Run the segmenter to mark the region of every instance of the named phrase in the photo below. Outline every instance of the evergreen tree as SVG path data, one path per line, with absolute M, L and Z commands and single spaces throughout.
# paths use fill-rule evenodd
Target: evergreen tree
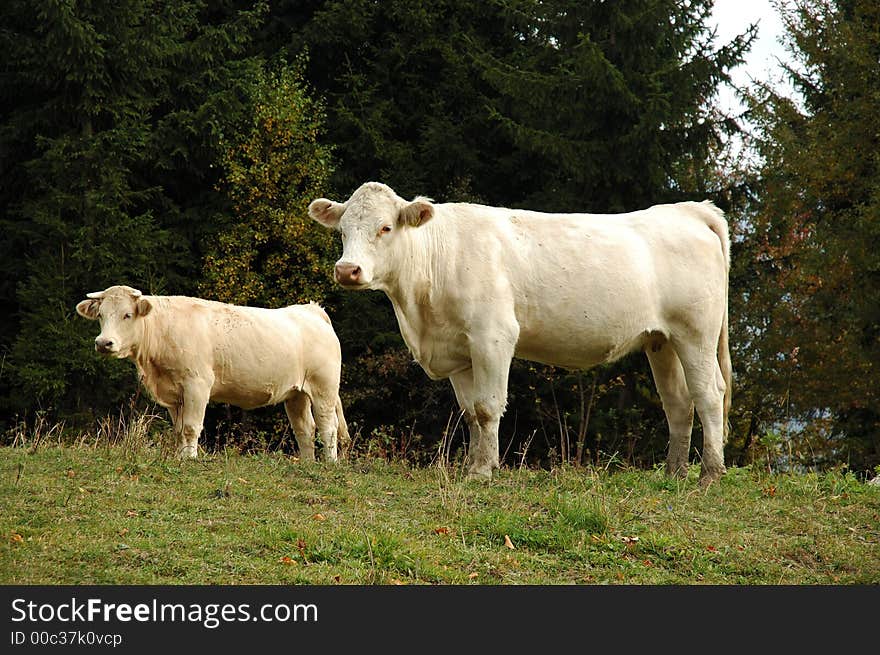
M 3 2 L 0 39 L 4 52 L 0 125 L 0 198 L 2 290 L 4 366 L 0 372 L 0 395 L 7 411 L 26 412 L 39 408 L 67 413 L 103 411 L 133 391 L 136 382 L 130 368 L 107 362 L 90 353 L 95 327 L 75 317 L 74 306 L 83 294 L 122 282 L 151 292 L 192 290 L 192 272 L 198 269 L 197 250 L 209 227 L 205 205 L 218 204 L 209 164 L 215 157 L 216 135 L 241 106 L 240 93 L 256 62 L 245 57 L 245 48 L 262 11 L 210 7 L 199 1 L 167 3 L 156 0 L 124 0 L 112 3 L 52 0 L 26 1 Z
M 794 101 L 770 87 L 757 88 L 752 98 L 754 121 L 758 124 L 762 159 L 760 201 L 747 240 L 753 244 L 751 254 L 757 275 L 751 295 L 752 348 L 755 355 L 751 373 L 763 392 L 750 397 L 758 433 L 776 430 L 789 438 L 792 451 L 804 465 L 825 465 L 842 460 L 863 471 L 880 463 L 880 271 L 880 258 L 875 245 L 880 237 L 880 137 L 876 128 L 880 107 L 880 6 L 869 0 L 800 0 L 784 5 L 788 45 L 796 60 L 787 70 L 800 98 Z

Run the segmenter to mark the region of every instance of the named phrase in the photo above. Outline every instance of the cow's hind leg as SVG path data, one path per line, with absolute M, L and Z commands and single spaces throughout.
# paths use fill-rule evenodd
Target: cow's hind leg
M 314 450 L 315 422 L 312 415 L 311 401 L 308 395 L 302 392 L 296 392 L 284 402 L 284 406 L 298 446 L 300 461 L 313 462 L 315 458 Z
M 646 348 L 646 352 L 668 424 L 670 436 L 666 466 L 666 473 L 671 476 L 683 478 L 687 477 L 694 412 L 694 404 L 689 393 L 684 371 L 680 360 L 671 344 L 661 336 L 650 341 Z
M 703 428 L 703 442 L 700 481 L 703 486 L 720 478 L 726 471 L 723 458 L 724 424 L 724 394 L 726 387 L 716 354 L 716 344 L 707 338 L 704 342 L 683 340 L 673 343 L 682 365 L 690 394 L 693 400 Z

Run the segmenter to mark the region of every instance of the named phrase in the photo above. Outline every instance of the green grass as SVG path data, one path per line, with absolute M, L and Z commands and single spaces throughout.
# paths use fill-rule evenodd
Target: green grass
M 245 455 L 222 453 L 183 463 L 169 459 L 156 447 L 52 446 L 0 448 L 0 584 L 593 584 L 880 584 L 880 490 L 843 473 L 792 475 L 733 468 L 721 482 L 705 490 L 696 485 L 697 469 L 683 482 L 666 479 L 660 470 L 650 471 L 559 468 L 555 470 L 504 469 L 491 483 L 467 482 L 456 467 L 414 469 L 402 464 L 364 458 L 335 465 L 306 465 L 281 454 Z

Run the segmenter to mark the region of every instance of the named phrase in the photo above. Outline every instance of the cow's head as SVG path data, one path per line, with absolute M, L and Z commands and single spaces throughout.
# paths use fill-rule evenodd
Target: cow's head
M 86 294 L 88 299 L 77 304 L 76 312 L 87 319 L 100 321 L 101 333 L 95 340 L 95 348 L 97 352 L 122 358 L 131 356 L 139 345 L 143 334 L 143 318 L 151 311 L 152 306 L 149 300 L 143 297 L 139 290 L 126 286 L 119 285 L 110 287 L 103 291 Z
M 324 226 L 335 229 L 342 234 L 343 252 L 335 267 L 335 277 L 342 286 L 351 289 L 383 289 L 399 268 L 399 257 L 395 256 L 395 252 L 401 252 L 401 244 L 406 238 L 406 231 L 420 227 L 434 216 L 434 208 L 429 199 L 419 197 L 411 202 L 405 201 L 386 185 L 374 182 L 368 182 L 359 187 L 344 204 L 323 198 L 314 200 L 309 206 L 309 216 Z

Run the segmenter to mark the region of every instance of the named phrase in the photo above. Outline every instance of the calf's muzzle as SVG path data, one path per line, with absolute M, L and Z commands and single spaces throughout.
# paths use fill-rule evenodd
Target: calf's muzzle
M 95 339 L 95 348 L 97 352 L 104 353 L 108 353 L 112 352 L 114 347 L 114 343 L 112 339 L 105 338 L 105 337 L 100 336 Z

